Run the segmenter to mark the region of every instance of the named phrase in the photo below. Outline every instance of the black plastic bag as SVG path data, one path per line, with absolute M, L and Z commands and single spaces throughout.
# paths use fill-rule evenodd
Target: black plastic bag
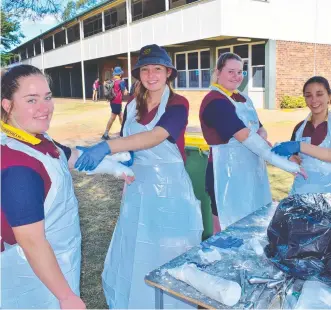
M 304 195 L 295 195 L 285 198 L 280 202 L 270 223 L 267 232 L 269 243 L 265 248 L 265 252 L 268 258 L 279 268 L 283 271 L 297 278 L 305 279 L 310 279 L 313 277 L 329 282 L 331 278 L 331 194 L 306 194 Z

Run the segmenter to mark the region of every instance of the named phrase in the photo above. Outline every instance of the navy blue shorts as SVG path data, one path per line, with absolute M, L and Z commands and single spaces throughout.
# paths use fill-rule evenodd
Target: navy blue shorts
M 109 105 L 111 106 L 111 110 L 113 114 L 118 115 L 122 112 L 122 104 L 118 104 L 112 103 Z

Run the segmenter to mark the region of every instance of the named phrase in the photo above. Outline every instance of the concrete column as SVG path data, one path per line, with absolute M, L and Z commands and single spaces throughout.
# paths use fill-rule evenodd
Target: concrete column
M 265 100 L 264 108 L 269 109 L 276 109 L 276 53 L 276 41 L 274 40 L 268 40 L 268 41 L 265 47 Z
M 84 35 L 83 26 L 83 21 L 81 20 L 79 21 L 80 29 L 80 41 L 81 59 L 81 65 L 82 83 L 83 100 L 84 104 L 86 101 L 86 97 L 85 82 L 85 78 L 84 61 L 84 44 L 83 39 Z
M 34 56 L 36 56 L 35 43 L 33 45 L 33 52 Z
M 40 39 L 41 55 L 42 64 L 42 68 L 41 69 L 44 74 L 44 46 L 43 41 L 44 40 Z
M 131 10 L 132 6 L 132 2 L 131 0 L 127 0 L 126 3 L 126 8 L 127 20 L 130 24 L 132 21 L 132 12 Z
M 104 15 L 104 11 L 102 11 L 102 32 L 105 32 L 105 22 Z
M 55 49 L 55 37 L 56 36 L 52 35 L 53 41 L 53 49 Z
M 26 55 L 26 59 L 30 58 L 29 57 L 28 52 L 28 48 L 25 49 Z
M 128 48 L 127 52 L 128 66 L 127 64 L 128 70 L 128 87 L 130 91 L 132 81 L 131 74 L 131 39 L 130 24 L 132 21 L 131 2 L 131 0 L 127 0 L 126 3 L 126 9 L 127 27 L 127 44 Z
M 169 1 L 171 0 L 165 0 L 165 10 L 168 11 L 169 9 Z
M 65 38 L 66 46 L 68 43 L 68 39 L 67 28 L 65 28 Z
M 213 71 L 216 66 L 217 60 L 217 54 L 216 47 L 211 47 L 210 50 L 210 66 L 211 72 Z

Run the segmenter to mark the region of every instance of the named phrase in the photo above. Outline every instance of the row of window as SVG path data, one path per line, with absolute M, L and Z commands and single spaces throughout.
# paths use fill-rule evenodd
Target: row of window
M 212 72 L 210 57 L 211 59 L 210 49 L 205 50 L 181 52 L 175 54 L 175 63 L 178 71 L 178 75 L 175 81 L 175 88 L 208 88 L 210 84 L 211 70 Z M 251 80 L 251 87 L 256 88 L 265 88 L 265 43 L 259 43 L 257 44 L 245 44 L 226 47 L 221 47 L 217 49 L 217 55 L 228 52 L 233 52 L 239 55 L 244 60 L 244 74 L 246 81 Z M 51 43 L 49 43 L 49 38 L 44 40 L 45 51 Z M 58 45 L 61 42 L 59 38 Z M 30 49 L 28 53 L 32 52 Z
M 133 21 L 166 11 L 165 0 L 132 0 L 131 9 Z M 127 20 L 126 15 L 126 3 L 121 4 L 104 12 L 104 28 L 107 30 L 126 24 Z M 84 33 L 84 37 L 88 37 L 94 35 L 103 31 L 102 20 L 102 14 L 100 13 L 83 21 Z M 53 40 L 53 36 L 44 39 L 44 51 L 46 52 L 62 46 L 66 44 L 66 39 L 65 30 L 62 30 L 54 35 L 54 43 Z M 41 54 L 40 40 L 27 46 L 27 51 L 25 48 L 18 52 L 22 60 Z M 67 38 L 69 44 L 80 39 L 79 23 L 67 29 Z M 200 0 L 168 0 L 170 9 L 183 5 L 195 2 Z M 18 61 L 18 57 L 15 57 L 12 61 L 12 63 Z
M 175 54 L 175 61 L 178 72 L 178 76 L 175 82 L 175 88 L 208 88 L 210 84 L 211 70 L 213 69 L 210 65 L 210 50 L 201 50 L 199 51 L 183 52 Z M 233 46 L 218 48 L 218 56 L 223 53 L 228 52 L 233 52 L 239 55 L 244 60 L 244 77 L 252 80 L 251 88 L 265 88 L 265 43 L 261 44 L 254 44 L 248 45 L 248 44 Z

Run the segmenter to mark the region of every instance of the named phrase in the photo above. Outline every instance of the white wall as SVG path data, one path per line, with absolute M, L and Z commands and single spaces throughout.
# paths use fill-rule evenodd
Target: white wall
M 122 53 L 126 53 L 128 49 L 128 45 L 127 26 L 122 26 L 111 30 L 107 31 L 87 38 L 83 40 L 84 55 L 84 59 L 86 60 L 120 54 Z
M 81 58 L 80 47 L 80 41 L 76 41 L 67 45 L 65 45 L 54 50 L 49 51 L 45 53 L 44 54 L 44 63 L 45 69 L 58 66 L 65 65 L 73 63 L 80 62 Z
M 167 45 L 191 41 L 218 36 L 233 36 L 306 42 L 314 42 L 324 44 L 331 44 L 331 20 L 329 16 L 331 11 L 331 0 L 271 0 L 267 3 L 253 0 L 204 0 L 149 17 L 131 24 L 130 29 L 130 51 L 137 51 L 144 45 L 154 43 L 161 45 Z M 126 25 L 83 39 L 84 60 L 89 60 L 102 57 L 126 53 L 128 48 L 128 31 Z M 49 52 L 45 53 L 45 68 L 68 64 L 80 61 L 80 41 L 76 42 Z
M 42 69 L 42 56 L 40 55 L 27 59 L 23 60 L 22 63 L 25 64 L 29 64 L 34 66 L 40 69 Z
M 331 8 L 331 0 L 271 0 L 267 3 L 251 0 L 219 0 L 222 6 L 222 33 L 225 35 L 255 37 L 280 40 L 307 42 L 325 44 L 331 44 L 331 20 L 330 16 Z M 241 7 L 236 11 L 235 18 L 238 22 L 234 21 L 233 9 Z

